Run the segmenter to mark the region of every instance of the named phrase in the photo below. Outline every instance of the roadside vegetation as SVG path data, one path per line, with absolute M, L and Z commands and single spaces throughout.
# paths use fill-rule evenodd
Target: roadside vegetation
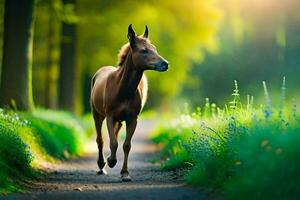
M 193 113 L 185 109 L 181 116 L 174 119 L 167 125 L 161 125 L 152 136 L 152 140 L 161 147 L 160 159 L 164 170 L 186 169 L 185 181 L 193 185 L 209 187 L 222 192 L 229 199 L 297 199 L 300 194 L 299 184 L 300 180 L 299 172 L 300 168 L 300 134 L 299 116 L 295 102 L 288 104 L 285 99 L 286 87 L 284 78 L 281 91 L 281 103 L 276 106 L 272 104 L 265 82 L 263 86 L 266 100 L 265 104 L 257 108 L 254 104 L 253 97 L 248 96 L 246 105 L 241 102 L 237 81 L 232 95 L 233 100 L 222 109 L 207 100 L 203 108 L 198 107 Z
M 65 160 L 82 154 L 84 150 L 84 144 L 91 135 L 92 126 L 87 120 L 76 117 L 66 112 L 58 111 L 42 110 L 38 109 L 32 113 L 16 112 L 0 109 L 0 114 L 0 194 L 4 194 L 13 191 L 21 191 L 25 182 L 31 179 L 37 178 L 41 173 L 41 165 L 46 162 L 54 162 L 58 160 Z

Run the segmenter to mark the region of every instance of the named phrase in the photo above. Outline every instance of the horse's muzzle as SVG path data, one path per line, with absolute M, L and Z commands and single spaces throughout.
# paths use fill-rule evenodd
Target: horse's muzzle
M 168 64 L 169 66 L 168 61 L 164 60 L 163 60 L 159 62 L 155 65 L 155 70 L 162 72 L 169 70 L 168 69 Z

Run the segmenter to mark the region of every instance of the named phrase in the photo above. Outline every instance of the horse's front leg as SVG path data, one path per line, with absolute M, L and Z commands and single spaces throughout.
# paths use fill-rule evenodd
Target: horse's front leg
M 116 164 L 117 163 L 116 154 L 118 146 L 118 143 L 114 128 L 114 121 L 112 117 L 111 116 L 107 116 L 106 120 L 107 124 L 108 133 L 109 133 L 110 142 L 110 146 L 111 154 L 107 159 L 107 163 L 110 168 L 113 168 Z
M 104 159 L 103 152 L 103 144 L 104 146 L 102 135 L 102 129 L 101 131 L 103 121 L 105 117 L 100 114 L 94 110 L 93 111 L 93 116 L 96 128 L 97 134 L 97 136 L 96 140 L 98 147 L 98 159 L 97 163 L 100 170 L 100 171 L 96 173 L 101 174 L 107 174 L 105 170 L 104 169 L 105 164 L 106 164 Z
M 127 166 L 128 162 L 128 157 L 131 147 L 131 140 L 133 135 L 136 128 L 137 122 L 137 118 L 126 121 L 126 138 L 123 145 L 124 155 L 124 159 L 123 166 L 121 171 L 121 175 L 122 181 L 127 182 L 127 181 L 131 181 L 131 176 L 130 178 Z

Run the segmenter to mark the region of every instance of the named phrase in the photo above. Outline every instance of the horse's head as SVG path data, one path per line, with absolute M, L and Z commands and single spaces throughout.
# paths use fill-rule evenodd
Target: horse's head
M 144 70 L 148 70 L 165 71 L 168 69 L 168 61 L 159 55 L 154 45 L 149 42 L 148 37 L 148 30 L 147 26 L 146 26 L 144 34 L 141 36 L 136 36 L 131 24 L 130 24 L 128 28 L 128 35 L 127 35 L 132 51 L 132 59 L 135 66 L 139 67 Z

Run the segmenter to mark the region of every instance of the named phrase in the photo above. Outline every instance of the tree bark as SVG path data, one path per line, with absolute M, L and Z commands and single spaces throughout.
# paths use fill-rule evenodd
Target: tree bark
M 48 47 L 47 68 L 45 84 L 45 106 L 46 108 L 55 109 L 57 106 L 57 77 L 56 72 L 57 68 L 56 57 L 56 52 L 58 43 L 57 40 L 58 40 L 57 35 L 57 26 L 55 16 L 55 10 L 54 5 L 55 1 L 51 0 L 48 3 L 49 16 L 48 39 Z
M 77 94 L 76 80 L 78 75 L 77 72 L 78 72 L 76 64 L 76 24 L 63 22 L 62 26 L 61 51 L 60 63 L 59 84 L 59 108 L 70 111 L 76 114 L 77 110 L 76 106 L 77 108 L 76 102 Z M 64 5 L 71 4 L 76 5 L 76 0 L 63 0 Z
M 8 107 L 16 109 L 29 111 L 34 108 L 32 92 L 32 51 L 33 29 L 34 0 L 5 0 L 4 27 L 3 61 L 2 66 L 0 94 L 0 105 L 3 107 Z

